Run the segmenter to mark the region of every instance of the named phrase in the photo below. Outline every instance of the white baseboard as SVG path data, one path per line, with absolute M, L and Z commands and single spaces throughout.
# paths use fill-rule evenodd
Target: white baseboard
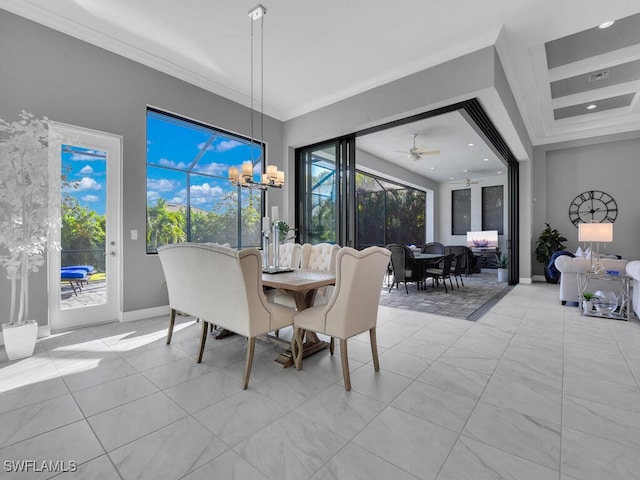
M 522 284 L 532 284 L 533 282 L 532 278 L 528 277 L 520 277 L 519 279 L 519 283 Z
M 156 317 L 170 314 L 170 308 L 167 304 L 166 306 L 155 307 L 144 309 L 132 311 L 124 312 L 120 312 L 118 319 L 121 322 L 129 322 L 144 319 Z

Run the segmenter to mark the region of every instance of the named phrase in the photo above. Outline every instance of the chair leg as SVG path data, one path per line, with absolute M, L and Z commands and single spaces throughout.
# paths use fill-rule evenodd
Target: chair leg
M 374 371 L 379 372 L 379 361 L 377 347 L 376 326 L 369 330 L 370 336 L 370 341 L 371 347 L 374 366 Z
M 351 389 L 350 375 L 348 362 L 347 349 L 347 339 L 340 339 L 341 359 L 342 367 L 343 371 L 343 375 L 345 386 L 345 391 L 350 391 Z
M 174 327 L 175 321 L 176 311 L 175 309 L 171 309 L 170 316 L 170 322 L 169 324 L 167 337 L 166 344 L 170 344 Z
M 334 337 L 331 337 L 330 340 L 330 354 L 332 355 L 334 354 L 335 344 Z
M 255 337 L 247 338 L 247 354 L 244 374 L 243 379 L 243 384 L 242 389 L 246 390 L 248 386 L 252 365 L 255 347 Z
M 291 344 L 291 348 L 293 360 L 295 366 L 297 370 L 301 370 L 302 356 L 304 347 L 303 346 L 303 329 L 295 327 L 293 336 Z
M 405 280 L 404 284 L 405 283 L 406 294 L 408 295 L 408 290 L 407 283 Z
M 460 276 L 460 281 L 462 285 L 463 288 L 464 286 L 464 284 L 462 276 Z
M 209 326 L 208 322 L 207 322 L 203 320 L 202 323 L 202 330 L 200 346 L 199 352 L 197 360 L 197 363 L 201 363 L 208 334 Z

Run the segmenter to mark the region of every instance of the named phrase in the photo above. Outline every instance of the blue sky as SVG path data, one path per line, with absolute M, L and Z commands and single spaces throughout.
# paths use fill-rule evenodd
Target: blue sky
M 240 167 L 243 161 L 251 160 L 251 149 L 250 142 L 234 138 L 230 135 L 155 112 L 149 110 L 147 120 L 147 206 L 155 205 L 160 198 L 171 204 L 187 204 L 187 174 L 185 170 L 191 169 L 190 197 L 192 206 L 210 211 L 218 201 L 233 187 L 228 180 L 228 167 L 233 166 Z M 260 153 L 260 146 L 254 143 L 254 176 L 257 181 L 261 172 Z
M 67 176 L 67 181 L 73 184 L 76 188 L 66 188 L 64 193 L 77 199 L 80 205 L 95 211 L 102 216 L 106 210 L 106 152 L 74 146 L 63 145 L 62 152 L 62 167 Z

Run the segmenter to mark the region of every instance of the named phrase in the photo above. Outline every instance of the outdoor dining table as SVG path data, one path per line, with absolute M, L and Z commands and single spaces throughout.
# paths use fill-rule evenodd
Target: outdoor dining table
M 335 284 L 336 278 L 335 274 L 330 272 L 307 269 L 297 269 L 290 272 L 276 273 L 262 273 L 262 279 L 263 287 L 275 288 L 282 292 L 293 296 L 298 312 L 313 305 L 318 289 L 322 287 Z M 329 342 L 321 341 L 315 332 L 307 331 L 303 345 L 303 358 L 324 349 L 329 348 Z M 279 355 L 276 361 L 285 368 L 293 365 L 293 356 L 290 349 Z M 280 344 L 284 344 L 290 347 L 292 343 L 273 335 L 267 335 L 267 340 Z

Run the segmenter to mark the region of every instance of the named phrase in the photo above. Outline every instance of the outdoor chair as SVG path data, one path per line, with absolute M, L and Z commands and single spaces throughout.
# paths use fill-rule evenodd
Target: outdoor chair
M 451 273 L 456 281 L 456 286 L 460 289 L 460 285 L 458 282 L 458 277 L 462 285 L 464 288 L 464 283 L 462 277 L 463 274 L 466 274 L 467 268 L 468 256 L 466 252 L 463 252 L 456 255 L 453 260 L 453 270 Z
M 256 337 L 288 326 L 292 325 L 295 310 L 278 304 L 268 303 L 263 293 L 262 280 L 262 263 L 260 251 L 252 248 L 239 251 L 216 245 L 209 245 L 193 243 L 178 243 L 158 247 L 158 253 L 165 275 L 171 311 L 167 340 L 170 344 L 177 310 L 202 320 L 202 332 L 197 363 L 201 362 L 208 333 L 208 324 L 212 323 L 240 335 L 247 337 L 247 349 L 242 388 L 247 389 L 253 360 Z
M 432 278 L 434 288 L 438 284 L 441 278 L 445 289 L 445 293 L 449 293 L 446 284 L 446 279 L 448 278 L 450 282 L 452 290 L 453 286 L 451 276 L 451 268 L 453 259 L 455 255 L 453 254 L 449 254 L 444 256 L 439 265 L 443 266 L 440 268 L 427 268 L 425 272 L 426 278 Z
M 393 280 L 389 288 L 389 293 L 395 284 L 397 289 L 400 282 L 404 283 L 407 295 L 408 291 L 407 283 L 415 282 L 419 291 L 421 289 L 424 279 L 423 270 L 415 259 L 413 252 L 407 246 L 400 244 L 390 244 L 385 247 L 391 252 L 391 261 L 393 272 Z
M 379 365 L 376 336 L 376 327 L 379 301 L 383 280 L 389 261 L 390 251 L 380 247 L 370 247 L 360 251 L 346 246 L 338 252 L 336 260 L 336 284 L 332 295 L 325 305 L 315 305 L 295 314 L 294 319 L 294 340 L 292 344 L 292 352 L 296 368 L 300 371 L 302 364 L 302 349 L 303 331 L 308 330 L 330 336 L 330 353 L 334 354 L 334 338 L 340 339 L 340 350 L 345 390 L 349 391 L 351 387 L 348 359 L 347 339 L 369 330 L 374 369 L 379 372 Z
M 444 255 L 445 253 L 445 247 L 443 244 L 436 242 L 431 242 L 424 245 L 423 246 L 421 250 L 421 253 L 437 254 L 441 254 Z

